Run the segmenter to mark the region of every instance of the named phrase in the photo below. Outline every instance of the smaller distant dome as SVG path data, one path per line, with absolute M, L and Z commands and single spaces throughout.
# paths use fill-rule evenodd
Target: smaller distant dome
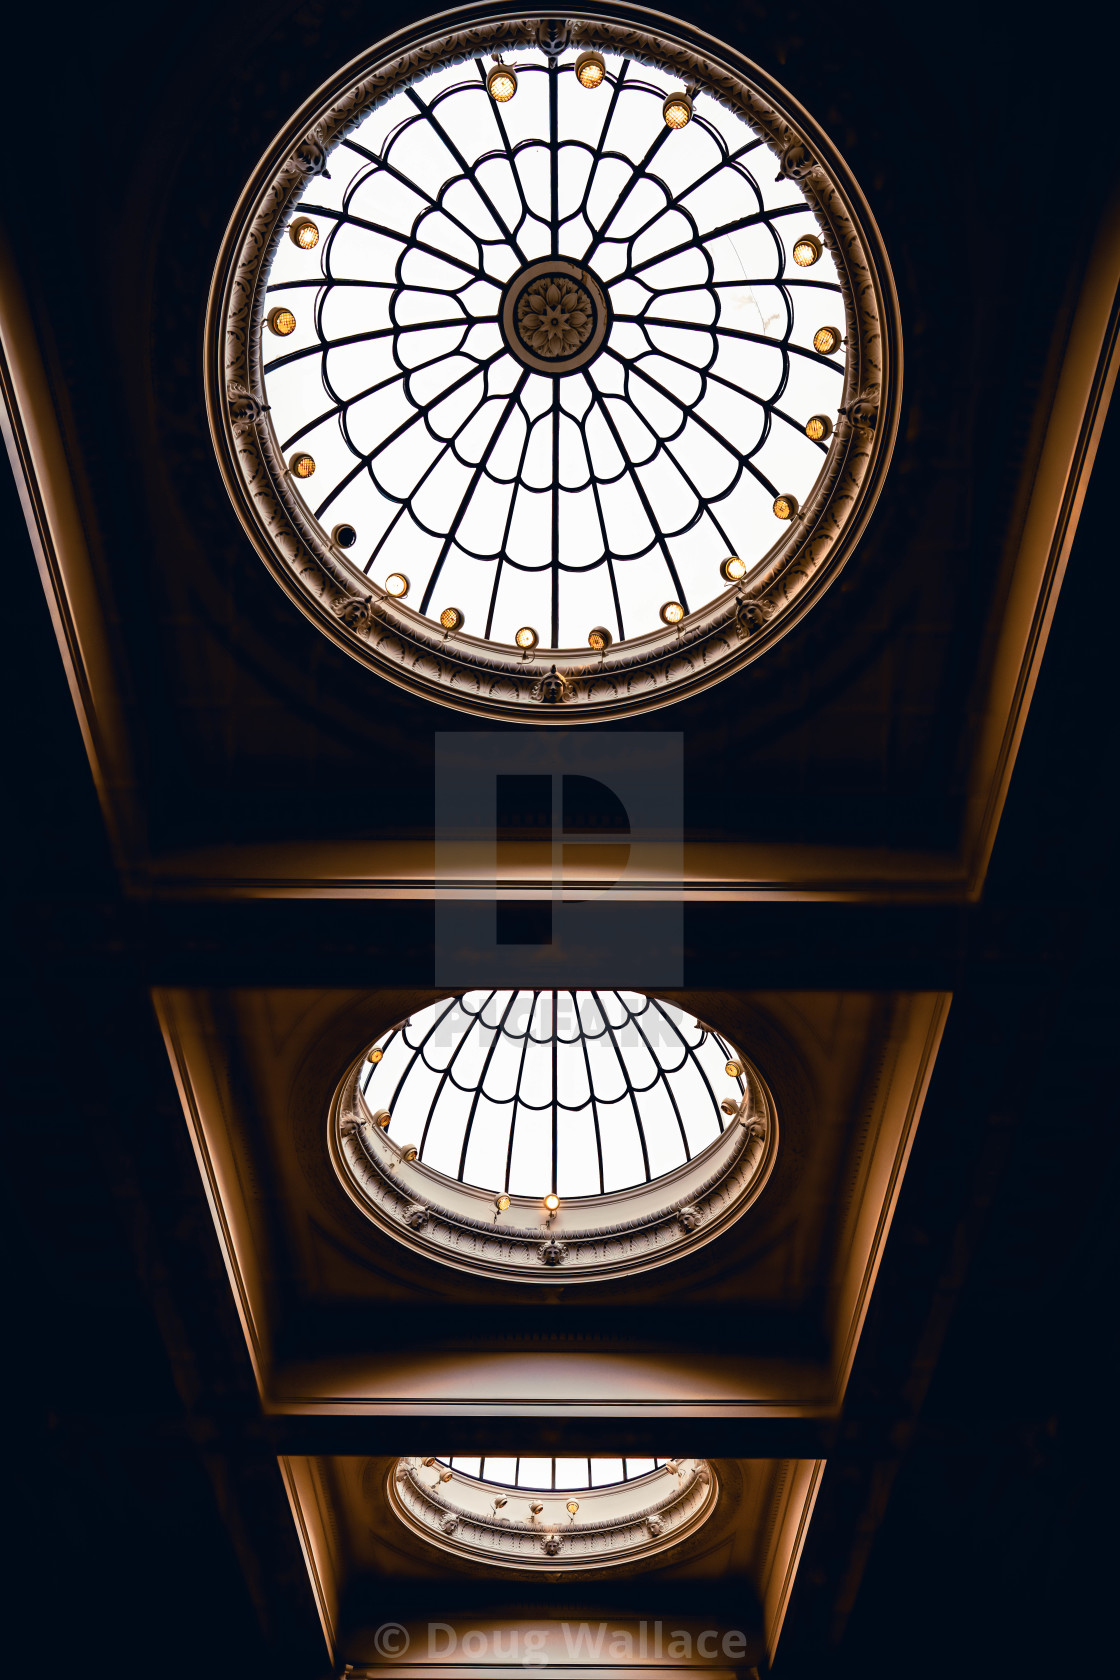
M 390 1505 L 408 1528 L 442 1550 L 501 1568 L 525 1571 L 592 1572 L 639 1560 L 678 1547 L 709 1518 L 718 1497 L 717 1480 L 708 1461 L 689 1457 L 657 1460 L 470 1458 L 409 1458 L 398 1459 L 389 1481 Z

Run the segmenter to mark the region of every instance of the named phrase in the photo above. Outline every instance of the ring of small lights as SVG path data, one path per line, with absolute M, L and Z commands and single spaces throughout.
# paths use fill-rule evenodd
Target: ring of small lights
M 510 1281 L 553 1285 L 598 1281 L 667 1264 L 712 1241 L 746 1212 L 765 1188 L 777 1156 L 778 1130 L 774 1100 L 757 1069 L 739 1053 L 745 1090 L 734 1119 L 714 1143 L 680 1167 L 653 1180 L 605 1194 L 565 1198 L 551 1215 L 538 1197 L 511 1196 L 509 1209 L 498 1211 L 492 1191 L 465 1184 L 406 1156 L 376 1123 L 360 1091 L 368 1047 L 351 1063 L 332 1100 L 328 1126 L 328 1147 L 333 1167 L 347 1193 L 367 1218 L 398 1241 L 431 1259 L 460 1269 Z
M 540 1493 L 509 1489 L 455 1472 L 451 1482 L 442 1483 L 438 1468 L 426 1467 L 421 1457 L 399 1458 L 388 1480 L 389 1504 L 403 1524 L 439 1550 L 506 1570 L 556 1574 L 587 1573 L 639 1562 L 682 1547 L 714 1511 L 720 1489 L 711 1465 L 704 1459 L 679 1459 L 630 1482 L 578 1491 L 578 1512 L 567 1512 L 568 1490 Z M 495 1492 L 507 1496 L 499 1512 L 492 1506 Z M 534 1502 L 544 1506 L 538 1514 L 530 1509 Z
M 207 316 L 206 384 L 211 430 L 230 496 L 261 557 L 307 616 L 356 659 L 413 693 L 470 713 L 533 724 L 599 722 L 656 708 L 712 685 L 754 660 L 794 625 L 845 564 L 875 504 L 894 445 L 901 398 L 901 334 L 893 278 L 869 207 L 838 153 L 812 119 L 764 71 L 703 32 L 635 6 L 585 7 L 582 18 L 560 22 L 476 7 L 441 14 L 386 39 L 362 61 L 348 66 L 307 103 L 266 154 L 233 215 L 217 263 Z M 837 262 L 848 352 L 838 418 L 817 484 L 759 566 L 678 624 L 620 642 L 595 655 L 587 649 L 548 650 L 530 655 L 424 618 L 365 576 L 334 547 L 295 489 L 269 418 L 262 373 L 263 280 L 294 201 L 311 175 L 323 172 L 328 148 L 378 102 L 437 66 L 549 43 L 610 50 L 661 69 L 736 112 L 764 137 L 783 173 L 797 181 L 817 217 L 820 236 Z

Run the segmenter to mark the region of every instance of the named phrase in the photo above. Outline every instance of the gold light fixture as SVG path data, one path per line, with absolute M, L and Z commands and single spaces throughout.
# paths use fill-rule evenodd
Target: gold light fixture
M 552 1192 L 544 1197 L 543 1204 L 548 1211 L 553 1212 L 557 1210 L 560 1204 L 560 1199 L 556 1193 Z
M 576 59 L 575 72 L 577 79 L 584 88 L 591 90 L 601 86 L 606 74 L 606 66 L 602 55 L 592 49 L 584 52 Z
M 289 462 L 289 469 L 293 476 L 302 480 L 310 478 L 316 470 L 316 463 L 311 455 L 300 452 L 293 456 Z
M 683 129 L 690 121 L 693 113 L 692 100 L 688 93 L 683 91 L 667 95 L 663 105 L 663 117 L 666 124 L 670 129 L 677 130 Z
M 295 331 L 297 323 L 294 313 L 285 306 L 277 306 L 268 312 L 266 319 L 267 329 L 276 336 L 283 337 L 289 336 Z
M 461 628 L 464 621 L 464 614 L 456 607 L 447 607 L 441 611 L 439 622 L 444 629 L 449 631 Z
M 440 1472 L 440 1478 L 441 1483 L 445 1483 L 449 1482 L 453 1479 L 454 1471 L 447 1469 Z
M 722 561 L 720 567 L 720 573 L 723 579 L 728 582 L 735 582 L 740 580 L 746 575 L 747 565 L 740 557 L 732 555 Z
M 502 1193 L 495 1198 L 495 1206 L 498 1212 L 507 1212 L 511 1205 L 511 1199 L 508 1194 Z
M 436 1466 L 437 1462 L 436 1458 L 432 1457 L 425 1457 L 422 1461 L 422 1466 L 430 1468 Z
M 613 639 L 611 632 L 604 626 L 596 626 L 589 632 L 588 641 L 589 647 L 595 651 L 604 651 L 611 646 Z
M 530 1510 L 532 1514 L 537 1515 L 541 1514 L 543 1512 L 544 1508 L 543 1502 L 535 1501 L 530 1504 Z
M 355 528 L 347 523 L 341 523 L 334 526 L 332 530 L 332 539 L 336 545 L 344 549 L 354 546 L 357 540 L 357 533 Z
M 383 1049 L 376 1047 L 369 1052 L 367 1059 L 369 1063 L 375 1065 L 383 1059 Z
M 487 77 L 487 89 L 493 99 L 499 103 L 505 103 L 512 99 L 517 89 L 517 77 L 512 67 L 506 65 L 496 58 L 494 65 Z
M 407 594 L 410 586 L 409 579 L 403 574 L 394 572 L 388 575 L 385 581 L 385 588 L 387 593 L 394 598 L 401 598 Z
M 721 1101 L 720 1106 L 722 1112 L 729 1117 L 732 1117 L 738 1113 L 739 1104 L 733 1099 L 726 1098 Z
M 797 514 L 799 510 L 799 503 L 794 496 L 787 494 L 781 494 L 773 501 L 773 511 L 776 517 L 782 520 L 792 520 Z
M 313 249 L 318 243 L 320 235 L 317 225 L 310 218 L 302 217 L 295 220 L 289 228 L 289 237 L 296 246 L 303 250 Z
M 384 1130 L 388 1128 L 391 1122 L 391 1113 L 386 1109 L 382 1108 L 375 1111 L 372 1116 L 373 1123 L 381 1129 Z
M 408 1162 L 416 1161 L 418 1155 L 418 1151 L 415 1145 L 408 1144 L 402 1147 L 401 1152 L 401 1159 Z
M 677 625 L 682 621 L 685 615 L 685 610 L 682 604 L 676 601 L 670 601 L 663 604 L 659 614 L 663 622 L 669 625 Z
M 827 415 L 818 414 L 810 417 L 805 426 L 805 433 L 812 441 L 823 441 L 829 437 L 833 429 L 832 421 Z
M 812 234 L 802 234 L 796 239 L 792 251 L 794 262 L 801 267 L 808 267 L 814 265 L 821 257 L 823 248 L 820 239 Z
M 533 627 L 525 626 L 516 631 L 515 641 L 517 646 L 524 650 L 529 650 L 537 646 L 539 639 L 537 631 Z
M 736 1060 L 729 1060 L 726 1065 L 725 1071 L 728 1076 L 732 1078 L 738 1078 L 742 1076 L 743 1070 L 742 1064 Z
M 503 1495 L 499 1495 L 492 1501 L 493 1509 L 499 1510 L 505 1507 L 508 1502 L 507 1497 Z
M 842 341 L 842 335 L 839 328 L 832 326 L 823 326 L 814 333 L 813 343 L 815 350 L 822 355 L 830 355 L 839 347 Z
M 566 1502 L 566 1508 L 570 1516 L 574 1517 L 579 1508 L 579 1502 L 573 1499 Z

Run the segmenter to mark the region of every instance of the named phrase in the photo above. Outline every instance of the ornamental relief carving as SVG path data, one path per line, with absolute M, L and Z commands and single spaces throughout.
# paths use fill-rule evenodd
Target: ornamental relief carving
M 799 127 L 761 71 L 714 42 L 690 45 L 685 24 L 653 34 L 638 22 L 568 20 L 562 25 L 570 44 L 619 52 L 671 73 L 737 113 L 765 136 L 777 173 L 797 180 L 817 214 L 820 236 L 837 261 L 849 354 L 839 415 L 824 470 L 806 501 L 756 573 L 695 612 L 682 625 L 611 645 L 588 672 L 586 650 L 528 657 L 456 630 L 450 634 L 388 595 L 336 553 L 294 489 L 272 430 L 261 371 L 262 277 L 284 229 L 290 204 L 311 175 L 329 171 L 329 148 L 376 104 L 432 67 L 526 47 L 556 31 L 556 21 L 515 17 L 463 25 L 407 44 L 390 40 L 360 77 L 336 89 L 308 128 L 288 134 L 283 163 L 259 177 L 227 232 L 215 275 L 207 321 L 207 399 L 220 462 L 235 505 L 263 560 L 319 627 L 384 677 L 419 694 L 484 716 L 567 725 L 641 712 L 709 686 L 758 656 L 790 628 L 847 560 L 880 489 L 897 430 L 901 360 L 900 327 L 889 266 L 859 191 L 822 137 Z M 537 304 L 518 311 L 530 339 L 545 334 L 544 356 L 568 354 L 568 337 L 589 331 L 586 289 L 563 290 L 553 305 L 546 285 Z
M 653 1182 L 624 1191 L 564 1201 L 559 1214 L 547 1215 L 523 1198 L 506 1212 L 497 1213 L 492 1192 L 444 1178 L 414 1159 L 408 1161 L 375 1122 L 358 1091 L 365 1058 L 357 1058 L 336 1092 L 327 1130 L 331 1159 L 342 1185 L 366 1217 L 381 1230 L 436 1261 L 486 1275 L 539 1283 L 591 1281 L 669 1263 L 721 1234 L 756 1202 L 772 1172 L 778 1145 L 778 1125 L 772 1097 L 757 1070 L 746 1064 L 746 1095 L 726 1131 L 698 1157 Z

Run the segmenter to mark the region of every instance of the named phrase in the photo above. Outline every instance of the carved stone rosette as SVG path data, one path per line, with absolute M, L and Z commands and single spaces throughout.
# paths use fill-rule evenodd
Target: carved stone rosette
M 377 1227 L 430 1258 L 468 1271 L 525 1283 L 569 1284 L 633 1273 L 671 1262 L 720 1235 L 754 1203 L 770 1177 L 777 1151 L 777 1120 L 772 1097 L 760 1075 L 749 1063 L 744 1065 L 746 1091 L 736 1116 L 717 1140 L 689 1162 L 654 1181 L 604 1195 L 564 1198 L 557 1212 L 546 1215 L 539 1198 L 512 1196 L 509 1209 L 497 1211 L 493 1192 L 455 1181 L 415 1160 L 407 1160 L 373 1119 L 359 1088 L 366 1056 L 357 1056 L 337 1090 L 330 1114 L 328 1142 L 332 1163 L 351 1199 Z
M 599 722 L 655 708 L 717 683 L 754 659 L 792 627 L 845 564 L 877 498 L 895 441 L 901 393 L 901 337 L 894 283 L 871 212 L 839 154 L 814 122 L 762 69 L 701 31 L 632 6 L 591 7 L 563 24 L 572 45 L 618 52 L 666 71 L 736 112 L 765 138 L 778 171 L 797 179 L 818 219 L 821 237 L 835 258 L 842 289 L 848 354 L 840 413 L 823 470 L 805 504 L 752 574 L 674 626 L 617 643 L 588 664 L 588 649 L 553 650 L 534 658 L 459 631 L 450 633 L 379 589 L 333 547 L 291 484 L 265 402 L 261 357 L 264 279 L 293 202 L 311 174 L 323 172 L 330 147 L 374 106 L 436 65 L 537 45 L 545 21 L 515 13 L 447 12 L 397 33 L 330 82 L 268 150 L 227 228 L 211 291 L 206 332 L 206 386 L 211 429 L 230 496 L 260 555 L 305 614 L 355 658 L 411 692 L 474 714 L 537 725 Z
M 578 1510 L 573 1517 L 566 1509 L 570 1491 L 536 1493 L 528 1489 L 502 1488 L 506 1498 L 499 1515 L 494 1506 L 494 1485 L 456 1472 L 449 1483 L 441 1482 L 439 1471 L 416 1457 L 398 1459 L 388 1481 L 390 1506 L 404 1525 L 441 1550 L 501 1568 L 532 1573 L 593 1573 L 681 1548 L 710 1516 L 718 1498 L 717 1479 L 706 1459 L 679 1459 L 631 1482 L 577 1491 Z

